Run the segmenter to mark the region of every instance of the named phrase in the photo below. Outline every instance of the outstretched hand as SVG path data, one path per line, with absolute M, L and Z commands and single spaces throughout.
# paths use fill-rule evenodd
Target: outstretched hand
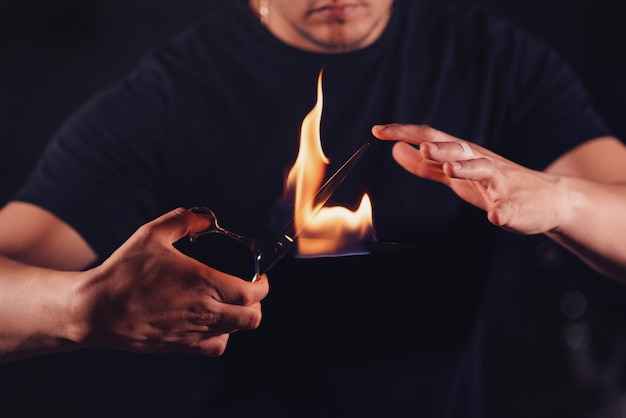
M 180 207 L 142 226 L 115 252 L 101 266 L 94 268 L 86 290 L 90 296 L 90 331 L 86 341 L 88 345 L 140 352 L 179 352 L 218 356 L 225 351 L 230 334 L 238 330 L 251 330 L 259 327 L 262 315 L 260 302 L 269 292 L 267 277 L 262 276 L 252 283 L 216 270 L 178 251 L 172 244 L 186 235 L 206 229 L 208 221 L 203 217 Z
M 393 146 L 392 154 L 395 160 L 408 171 L 418 176 L 440 182 L 448 186 L 462 199 L 485 210 L 490 222 L 505 229 L 522 234 L 531 234 L 547 232 L 559 226 L 559 213 L 553 204 L 558 188 L 559 177 L 548 173 L 531 170 L 504 158 L 480 146 L 458 138 L 424 125 L 389 124 L 373 126 L 372 133 L 377 139 L 399 141 Z

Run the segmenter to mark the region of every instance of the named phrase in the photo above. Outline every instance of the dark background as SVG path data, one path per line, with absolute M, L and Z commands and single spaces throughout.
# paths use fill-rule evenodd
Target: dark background
M 122 75 L 147 48 L 174 34 L 186 24 L 210 10 L 218 0 L 13 0 L 1 0 L 0 5 L 0 140 L 2 144 L 0 155 L 0 205 L 9 198 L 32 167 L 40 151 L 59 124 L 98 88 Z M 467 0 L 489 2 L 497 11 L 542 37 L 562 53 L 581 74 L 597 101 L 598 106 L 620 137 L 626 138 L 626 124 L 622 115 L 626 106 L 626 34 L 623 17 L 615 0 Z
M 625 372 L 626 368 L 626 307 L 626 292 L 623 287 L 595 276 L 558 248 L 538 240 L 535 257 L 546 265 L 545 274 L 523 283 L 507 278 L 493 291 L 490 307 L 488 362 L 488 384 L 495 400 L 489 408 L 494 417 L 592 417 L 623 418 L 626 414 Z M 3 0 L 0 8 L 0 205 L 7 201 L 36 162 L 37 157 L 52 134 L 69 114 L 103 85 L 119 77 L 134 64 L 143 51 L 174 34 L 185 25 L 209 11 L 217 0 Z M 468 0 L 489 2 L 496 10 L 544 39 L 562 53 L 581 75 L 604 117 L 620 138 L 626 138 L 626 27 L 618 2 L 602 0 Z M 46 405 L 33 409 L 52 380 L 37 379 L 39 367 L 63 374 L 43 358 L 0 367 L 0 403 L 9 404 L 10 417 L 27 416 L 35 410 L 46 411 Z M 555 268 L 554 259 L 570 268 Z

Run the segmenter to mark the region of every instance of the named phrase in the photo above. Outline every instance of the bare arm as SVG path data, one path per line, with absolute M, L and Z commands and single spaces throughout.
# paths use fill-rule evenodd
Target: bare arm
M 546 171 L 558 175 L 562 180 L 563 193 L 560 204 L 568 207 L 561 219 L 559 226 L 547 232 L 547 235 L 578 256 L 594 269 L 621 282 L 626 284 L 626 147 L 615 138 L 601 138 L 586 143 L 564 155 L 553 163 Z
M 76 297 L 81 280 L 79 274 L 34 267 L 0 256 L 0 334 L 0 362 L 4 362 L 47 353 L 72 350 L 79 348 L 86 326 L 86 316 L 78 312 L 80 305 Z
M 261 316 L 260 301 L 267 294 L 268 286 L 265 276 L 251 283 L 215 270 L 186 256 L 175 249 L 171 244 L 188 233 L 206 228 L 206 219 L 183 209 L 175 210 L 143 226 L 103 264 L 88 270 L 80 271 L 96 259 L 95 253 L 73 229 L 51 214 L 36 206 L 13 202 L 0 211 L 0 350 L 0 363 L 48 353 L 91 347 L 111 348 L 139 352 L 181 352 L 220 356 L 224 352 L 230 333 L 240 329 L 253 329 L 259 326 Z
M 416 175 L 438 181 L 449 186 L 463 199 L 485 210 L 490 221 L 495 225 L 519 234 L 545 234 L 571 251 L 598 272 L 626 284 L 626 177 L 626 147 L 616 138 L 604 137 L 591 140 L 560 157 L 544 171 L 534 171 L 521 166 L 477 145 L 423 125 L 405 125 L 393 124 L 373 127 L 373 135 L 384 140 L 398 140 L 393 149 L 393 156 L 400 165 Z M 419 150 L 408 144 L 421 145 Z
M 96 254 L 75 230 L 46 210 L 31 204 L 20 202 L 10 202 L 0 210 L 0 253 L 16 260 L 42 267 L 47 267 L 62 270 L 79 270 L 83 269 L 96 260 Z

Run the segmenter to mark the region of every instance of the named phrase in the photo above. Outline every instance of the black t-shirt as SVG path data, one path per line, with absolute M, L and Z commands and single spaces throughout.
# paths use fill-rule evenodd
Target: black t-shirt
M 320 138 L 332 172 L 364 142 L 372 143 L 364 158 L 335 195 L 331 203 L 354 207 L 363 191 L 371 195 L 377 239 L 412 244 L 414 249 L 342 258 L 304 259 L 285 258 L 270 273 L 272 291 L 264 303 L 264 319 L 259 331 L 234 334 L 224 357 L 201 361 L 224 370 L 215 398 L 203 395 L 207 403 L 223 404 L 245 397 L 262 417 L 262 405 L 276 411 L 278 405 L 319 415 L 356 416 L 396 407 L 414 417 L 416 411 L 441 416 L 448 406 L 451 387 L 468 396 L 459 374 L 464 344 L 477 337 L 471 334 L 479 309 L 483 284 L 490 267 L 493 229 L 481 211 L 463 202 L 446 187 L 404 172 L 391 158 L 391 143 L 373 140 L 370 131 L 372 124 L 394 122 L 426 124 L 481 145 L 531 169 L 543 169 L 561 154 L 589 139 L 610 133 L 595 112 L 578 79 L 555 54 L 533 39 L 474 6 L 467 8 L 456 2 L 397 0 L 389 26 L 378 41 L 363 50 L 337 55 L 309 53 L 284 45 L 268 33 L 248 9 L 246 1 L 230 1 L 169 43 L 150 51 L 129 75 L 94 97 L 59 130 L 32 176 L 14 198 L 43 206 L 73 226 L 104 259 L 140 225 L 177 206 L 211 206 L 225 227 L 245 235 L 263 235 L 270 228 L 286 175 L 298 151 L 301 121 L 315 103 L 317 77 L 322 68 L 324 103 Z M 181 241 L 180 249 L 226 270 L 245 256 L 223 241 L 207 239 L 192 245 Z M 196 368 L 192 373 L 219 373 Z M 458 399 L 459 410 L 471 411 Z

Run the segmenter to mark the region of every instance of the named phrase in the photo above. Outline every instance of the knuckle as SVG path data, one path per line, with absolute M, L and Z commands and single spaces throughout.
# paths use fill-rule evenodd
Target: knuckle
M 222 294 L 220 296 L 220 300 L 224 300 L 237 305 L 245 306 L 249 306 L 259 301 L 255 294 L 253 286 L 244 285 L 233 289 L 233 292 Z
M 256 329 L 260 326 L 262 319 L 262 313 L 260 308 L 260 304 L 259 303 L 259 307 L 252 312 L 248 318 L 247 322 L 245 325 L 245 329 L 247 329 L 251 330 Z
M 202 341 L 199 346 L 200 353 L 207 356 L 214 357 L 220 357 L 225 353 L 227 346 L 229 334 L 223 334 L 223 335 L 211 337 Z
M 139 227 L 136 231 L 134 235 L 134 237 L 137 241 L 141 243 L 144 242 L 149 241 L 152 236 L 154 235 L 156 227 L 153 223 L 148 223 Z
M 247 306 L 257 302 L 257 299 L 255 295 L 254 288 L 253 286 L 246 286 L 243 290 L 240 295 L 240 301 L 242 305 Z

